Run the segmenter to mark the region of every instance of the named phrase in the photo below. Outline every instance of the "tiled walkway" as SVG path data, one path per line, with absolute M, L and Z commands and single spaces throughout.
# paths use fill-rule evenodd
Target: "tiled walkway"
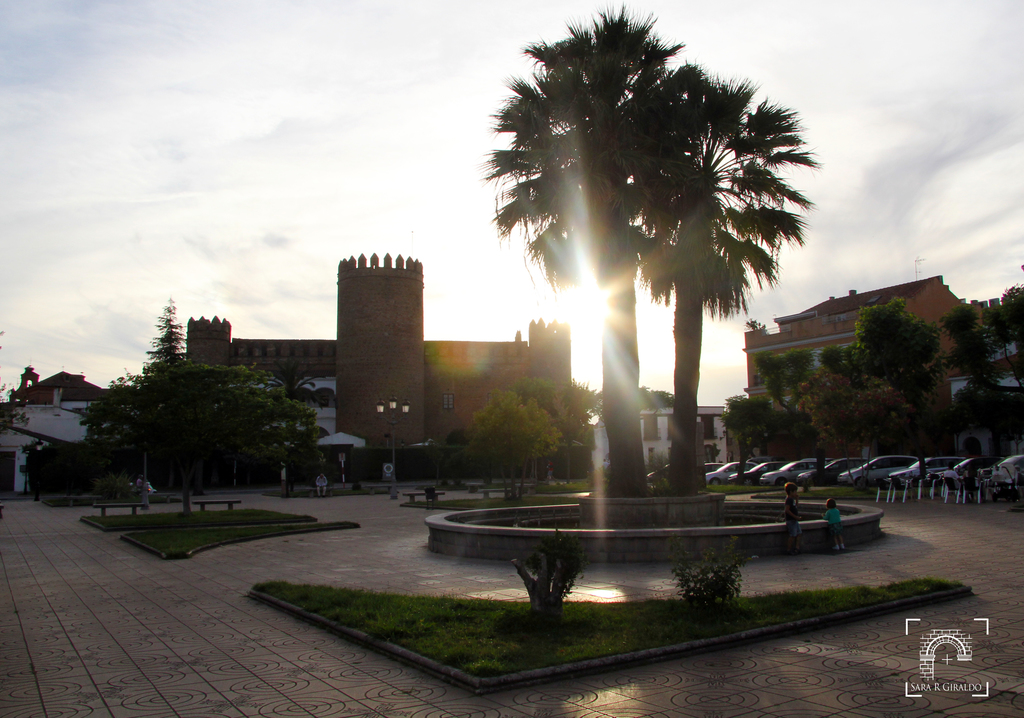
M 815 632 L 649 666 L 478 697 L 282 615 L 245 597 L 253 583 L 276 579 L 418 593 L 446 593 L 525 600 L 525 592 L 510 566 L 502 562 L 460 561 L 428 553 L 423 511 L 399 507 L 385 496 L 289 500 L 285 510 L 314 514 L 322 520 L 356 520 L 362 529 L 264 540 L 216 549 L 186 561 L 161 561 L 78 521 L 90 508 L 53 509 L 32 502 L 8 501 L 0 527 L 0 717 L 71 716 L 291 716 L 516 717 L 695 716 L 703 718 L 742 716 L 864 716 L 887 718 L 941 715 L 1024 716 L 1024 583 L 1020 552 L 1024 514 L 1007 513 L 1007 504 L 962 506 L 928 502 L 886 506 L 885 539 L 843 555 L 808 555 L 754 560 L 744 570 L 744 592 L 884 582 L 925 575 L 951 577 L 973 586 L 978 597 Z M 990 699 L 942 691 L 906 698 L 907 681 L 917 681 L 919 634 L 934 628 L 962 628 L 975 638 L 972 662 L 936 662 L 937 681 L 989 684 Z M 575 597 L 620 600 L 673 593 L 667 564 L 590 566 Z M 244 507 L 281 509 L 281 500 L 246 494 Z M 905 635 L 905 618 L 921 618 Z M 988 637 L 982 625 L 975 618 L 991 619 Z

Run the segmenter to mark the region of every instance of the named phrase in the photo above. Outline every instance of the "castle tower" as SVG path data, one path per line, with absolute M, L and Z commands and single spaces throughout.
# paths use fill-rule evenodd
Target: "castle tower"
M 383 445 L 392 429 L 378 414 L 375 406 L 379 400 L 388 401 L 391 397 L 411 403 L 409 413 L 401 417 L 394 431 L 400 443 L 411 444 L 424 441 L 424 379 L 423 270 L 420 262 L 398 256 L 393 265 L 390 254 L 384 256 L 383 265 L 375 254 L 367 261 L 365 255 L 340 261 L 338 275 L 338 324 L 336 362 L 337 430 L 366 438 L 368 443 Z
M 188 360 L 198 364 L 204 364 L 212 366 L 229 364 L 231 337 L 231 324 L 226 320 L 221 320 L 215 316 L 212 321 L 202 317 L 197 320 L 191 317 L 187 323 L 186 334 L 186 356 Z
M 552 322 L 546 325 L 542 319 L 529 323 L 529 341 L 530 377 L 549 379 L 559 386 L 568 383 L 571 378 L 571 348 L 570 327 L 568 323 Z

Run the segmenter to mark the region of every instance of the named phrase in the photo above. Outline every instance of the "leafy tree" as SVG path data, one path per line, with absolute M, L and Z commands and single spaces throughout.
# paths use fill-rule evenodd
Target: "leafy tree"
M 598 401 L 597 392 L 590 389 L 588 385 L 571 379 L 568 384 L 563 387 L 561 395 L 562 412 L 557 423 L 557 427 L 569 445 L 571 450 L 572 442 L 576 442 L 592 448 L 594 444 L 594 433 L 591 421 L 597 414 Z
M 895 298 L 886 305 L 862 308 L 856 325 L 856 343 L 851 347 L 852 357 L 865 374 L 883 379 L 899 392 L 906 401 L 905 425 L 907 437 L 915 448 L 915 452 L 919 459 L 922 480 L 925 473 L 920 427 L 922 416 L 930 411 L 936 391 L 944 376 L 944 366 L 940 352 L 939 328 L 908 312 L 903 298 Z
M 319 404 L 319 397 L 312 388 L 314 384 L 312 378 L 306 376 L 299 363 L 296 359 L 286 359 L 276 363 L 272 378 L 268 382 L 269 386 L 282 388 L 286 397 L 291 400 L 309 404 L 312 403 Z
M 644 113 L 648 113 L 658 82 L 666 75 L 666 64 L 683 46 L 663 43 L 653 32 L 653 19 L 632 19 L 624 9 L 615 14 L 603 12 L 592 25 L 570 25 L 567 38 L 554 43 L 541 42 L 527 46 L 524 53 L 536 63 L 532 78 L 511 80 L 512 95 L 496 114 L 495 132 L 510 137 L 510 148 L 491 153 L 487 178 L 500 186 L 496 224 L 505 239 L 518 227 L 526 235 L 528 256 L 542 267 L 550 284 L 557 287 L 575 285 L 591 274 L 609 297 L 603 333 L 603 415 L 608 435 L 611 470 L 609 496 L 646 496 L 643 449 L 638 418 L 639 357 L 637 344 L 635 280 L 641 255 L 652 243 L 640 223 L 645 197 L 635 179 L 657 154 L 645 131 Z
M 523 467 L 518 494 L 522 494 L 530 459 L 547 454 L 557 446 L 560 436 L 549 415 L 538 406 L 536 400 L 531 399 L 524 405 L 514 392 L 499 392 L 493 396 L 491 401 L 486 407 L 475 413 L 470 429 L 470 441 L 468 449 L 471 454 L 505 467 Z
M 778 429 L 787 431 L 798 441 L 816 441 L 817 433 L 808 413 L 800 408 L 801 391 L 804 384 L 811 376 L 814 370 L 814 353 L 808 349 L 793 349 L 776 355 L 768 350 L 754 354 L 754 364 L 764 383 L 765 388 L 775 404 L 785 412 L 779 419 Z M 823 468 L 823 454 L 821 454 L 819 470 Z
M 713 77 L 698 66 L 686 64 L 671 72 L 659 85 L 659 94 L 648 130 L 660 149 L 659 161 L 645 166 L 637 179 L 651 198 L 645 224 L 659 238 L 655 248 L 644 256 L 643 275 L 657 301 L 674 301 L 675 372 L 670 481 L 681 495 L 694 495 L 705 486 L 695 454 L 698 386 L 704 313 L 723 318 L 747 311 L 747 296 L 753 287 L 774 286 L 778 280 L 778 255 L 784 245 L 802 245 L 804 224 L 800 215 L 813 205 L 783 178 L 782 173 L 793 168 L 817 166 L 811 154 L 805 151 L 798 117 L 792 110 L 764 101 L 754 105 L 755 86 L 746 82 L 726 82 Z
M 768 437 L 776 431 L 780 414 L 774 409 L 770 398 L 766 396 L 749 397 L 738 395 L 726 399 L 725 410 L 722 416 L 723 425 L 738 442 L 740 453 L 739 459 L 740 467 L 736 483 L 745 483 L 744 466 L 754 447 L 766 444 Z
M 559 415 L 559 399 L 558 392 L 555 382 L 549 379 L 532 377 L 522 377 L 514 383 L 510 390 L 518 396 L 521 402 L 526 403 L 533 399 L 538 406 L 546 412 L 553 418 Z
M 983 310 L 980 314 L 970 304 L 955 307 L 941 319 L 942 330 L 953 340 L 953 348 L 949 355 L 949 363 L 969 376 L 972 383 L 989 391 L 1024 394 L 1024 361 L 1019 352 L 1019 347 L 1024 347 L 1024 285 L 1015 285 L 1004 292 L 1000 305 Z M 1002 383 L 1007 376 L 1012 380 L 1009 384 Z
M 27 422 L 23 412 L 18 411 L 12 398 L 9 395 L 7 401 L 3 401 L 4 394 L 8 394 L 8 390 L 5 384 L 0 383 L 0 433 L 4 433 L 16 424 L 22 424 Z M 0 336 L 4 335 L 5 331 L 0 331 Z
M 184 362 L 174 364 L 155 362 L 145 366 L 141 375 L 129 374 L 112 382 L 106 395 L 88 408 L 85 422 L 94 438 L 114 447 L 132 446 L 174 462 L 182 477 L 183 514 L 191 514 L 190 491 L 199 461 L 208 459 L 218 450 L 242 453 L 276 464 L 316 452 L 317 431 L 314 411 L 285 397 L 282 390 L 266 390 L 267 374 L 242 367 L 207 366 Z
M 870 444 L 875 440 L 890 440 L 903 434 L 906 417 L 911 409 L 901 394 L 887 383 L 874 377 L 866 377 L 861 386 L 857 388 L 848 377 L 821 369 L 801 385 L 799 408 L 807 413 L 820 439 L 829 444 L 842 447 L 849 458 L 851 444 Z
M 186 357 L 184 329 L 177 319 L 175 306 L 173 299 L 169 299 L 168 305 L 164 309 L 156 325 L 159 332 L 158 336 L 152 341 L 153 350 L 148 352 L 151 362 L 161 362 L 172 364 L 183 362 Z

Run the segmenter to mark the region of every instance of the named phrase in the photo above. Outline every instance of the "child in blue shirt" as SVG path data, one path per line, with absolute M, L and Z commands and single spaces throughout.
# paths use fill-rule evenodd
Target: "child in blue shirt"
M 834 541 L 833 551 L 838 551 L 845 548 L 842 533 L 841 515 L 837 507 L 836 501 L 830 497 L 826 503 L 827 510 L 824 515 L 824 519 L 828 522 L 829 531 Z

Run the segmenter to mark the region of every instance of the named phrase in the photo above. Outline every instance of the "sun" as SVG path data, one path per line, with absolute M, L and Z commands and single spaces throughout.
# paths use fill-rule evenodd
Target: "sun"
M 608 312 L 608 294 L 599 288 L 596 283 L 592 282 L 581 286 L 559 292 L 556 298 L 556 310 L 558 319 L 570 323 L 572 342 L 572 376 L 578 381 L 589 384 L 593 388 L 601 388 L 601 341 L 604 322 Z

